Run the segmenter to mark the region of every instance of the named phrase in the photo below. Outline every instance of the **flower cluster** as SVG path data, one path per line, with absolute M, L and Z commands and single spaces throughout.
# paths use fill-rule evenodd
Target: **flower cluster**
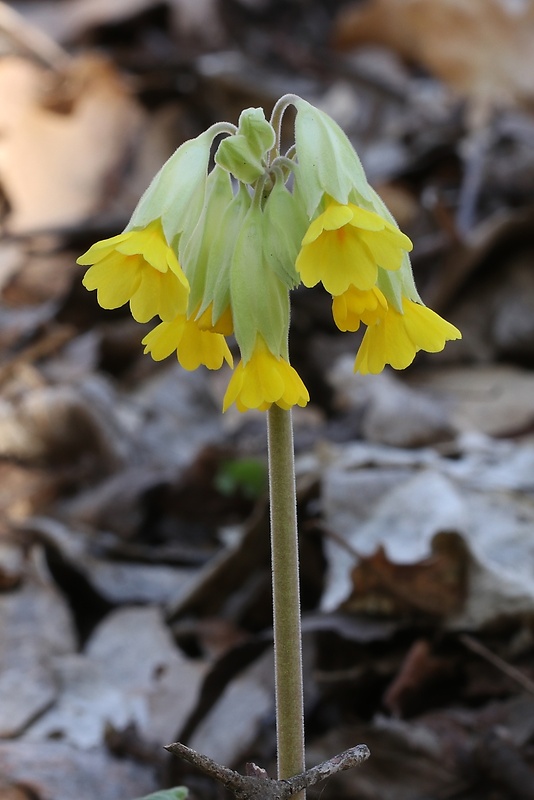
M 93 245 L 77 262 L 89 267 L 82 282 L 87 289 L 97 291 L 98 304 L 111 310 L 128 303 L 135 321 L 160 320 L 142 343 L 156 361 L 175 353 L 184 369 L 234 367 L 227 338 L 234 335 L 241 358 L 232 374 L 223 403 L 224 411 L 234 402 L 239 410 L 267 409 L 274 403 L 285 409 L 308 403 L 309 394 L 297 371 L 289 364 L 288 341 L 291 290 L 301 283 L 310 288 L 320 282 L 332 297 L 332 315 L 340 331 L 356 331 L 362 322 L 367 328 L 355 360 L 355 371 L 378 374 L 387 364 L 401 370 L 410 364 L 418 350 L 441 351 L 447 340 L 460 338 L 460 331 L 423 305 L 414 285 L 408 254 L 412 245 L 368 183 L 357 156 L 345 134 L 329 116 L 293 94 L 278 101 L 269 122 L 261 109 L 247 109 L 241 114 L 238 126 L 220 122 L 181 146 L 159 171 L 140 201 L 123 233 Z M 285 155 L 280 155 L 278 133 L 283 113 L 290 104 L 295 107 L 295 143 Z M 214 152 L 214 167 L 208 168 Z

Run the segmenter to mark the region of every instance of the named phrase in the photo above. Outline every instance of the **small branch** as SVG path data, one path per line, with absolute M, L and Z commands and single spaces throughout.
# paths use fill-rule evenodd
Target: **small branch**
M 217 763 L 210 758 L 191 749 L 179 742 L 164 747 L 166 750 L 177 756 L 182 758 L 221 784 L 226 788 L 236 793 L 248 782 L 255 779 L 248 776 L 243 776 L 231 769 Z
M 460 641 L 469 649 L 486 660 L 503 673 L 520 685 L 530 694 L 534 694 L 534 682 L 530 679 L 522 672 L 510 664 L 505 661 L 499 656 L 490 650 L 478 640 L 466 634 L 459 636 Z
M 284 782 L 290 784 L 291 788 L 291 795 L 325 780 L 338 772 L 344 771 L 359 765 L 369 758 L 370 752 L 366 745 L 360 744 L 343 752 L 324 762 Z
M 267 777 L 264 771 L 254 765 L 252 770 L 254 774 L 244 776 L 179 743 L 168 745 L 165 749 L 175 755 L 182 758 L 231 791 L 238 800 L 287 800 L 294 795 L 326 779 L 339 772 L 358 766 L 369 757 L 370 753 L 366 745 L 360 744 L 302 773 L 286 779 L 274 780 Z

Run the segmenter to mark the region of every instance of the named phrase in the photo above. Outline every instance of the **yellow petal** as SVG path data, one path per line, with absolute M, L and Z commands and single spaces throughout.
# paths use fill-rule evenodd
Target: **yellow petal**
M 145 347 L 144 354 L 149 353 L 156 362 L 164 359 L 173 353 L 179 345 L 182 337 L 185 324 L 185 315 L 177 317 L 173 322 L 163 322 L 151 331 L 143 338 L 142 343 Z
M 117 244 L 121 243 L 131 236 L 131 232 L 126 232 L 104 240 L 98 241 L 93 245 L 83 254 L 76 259 L 77 264 L 84 266 L 98 263 L 100 261 L 116 249 Z
M 402 314 L 390 305 L 386 313 L 367 329 L 356 357 L 354 369 L 363 374 L 381 372 L 387 363 L 395 369 L 403 369 L 410 365 L 418 351 L 437 352 L 444 348 L 446 341 L 461 338 L 461 333 L 457 328 L 426 307 L 404 298 Z
M 212 370 L 220 368 L 225 360 L 232 367 L 233 360 L 225 339 L 221 334 L 200 330 L 196 321 L 192 319 L 188 319 L 185 325 L 183 335 L 177 349 L 177 355 L 179 362 L 184 369 L 191 371 L 197 369 L 201 364 Z
M 456 327 L 425 306 L 405 299 L 403 303 L 404 317 L 404 324 L 407 332 L 416 347 L 428 352 L 437 352 L 443 349 L 446 341 L 460 339 L 462 334 Z
M 302 242 L 303 246 L 316 240 L 324 230 L 336 230 L 346 225 L 352 218 L 353 214 L 350 208 L 336 203 L 331 203 L 324 212 L 313 221 L 307 231 Z
M 223 412 L 234 402 L 239 411 L 245 411 L 249 409 L 267 410 L 274 402 L 286 409 L 297 404 L 303 406 L 309 401 L 309 394 L 298 374 L 285 359 L 275 356 L 267 347 L 262 338 L 258 336 L 252 356 L 246 364 L 241 361 L 238 365 L 229 383 L 223 402 Z
M 84 287 L 90 290 L 97 289 L 97 296 L 98 302 L 102 308 L 109 309 L 119 308 L 126 303 L 139 286 L 141 281 L 141 269 L 138 259 L 132 258 L 127 261 L 126 257 L 112 253 L 88 269 L 82 281 Z

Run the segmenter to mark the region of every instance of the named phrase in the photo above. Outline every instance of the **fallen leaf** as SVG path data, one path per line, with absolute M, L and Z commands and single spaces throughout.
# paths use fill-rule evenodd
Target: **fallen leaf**
M 397 564 L 389 560 L 382 545 L 372 556 L 361 557 L 352 574 L 353 582 L 353 591 L 343 606 L 344 610 L 399 615 L 420 612 L 434 616 L 450 616 L 460 611 L 465 601 L 468 559 L 464 544 L 457 534 L 440 532 L 431 541 L 432 554 L 421 561 L 410 564 Z
M 342 10 L 337 19 L 333 34 L 335 45 L 345 48 L 357 46 L 364 43 L 376 43 L 391 48 L 407 60 L 417 63 L 461 93 L 483 105 L 519 103 L 531 103 L 534 98 L 534 90 L 529 77 L 534 69 L 534 51 L 532 47 L 532 38 L 534 34 L 534 8 L 531 3 L 507 4 L 497 0 L 370 0 L 364 3 L 352 4 Z
M 197 695 L 205 670 L 203 663 L 185 658 L 175 645 L 164 623 L 161 611 L 156 607 L 124 607 L 108 615 L 93 632 L 83 653 L 57 658 L 55 664 L 59 695 L 55 704 L 30 727 L 25 736 L 28 741 L 44 742 L 52 738 L 60 738 L 66 743 L 82 749 L 98 748 L 104 743 L 107 727 L 121 731 L 133 725 L 145 742 L 161 745 L 174 739 L 177 730 L 182 727 L 196 701 Z
M 188 742 L 188 746 L 225 765 L 235 765 L 244 754 L 257 733 L 264 719 L 273 713 L 274 703 L 274 671 L 272 650 L 270 649 L 229 683 L 214 706 L 198 725 Z
M 13 783 L 28 787 L 31 799 L 37 797 L 41 800 L 72 800 L 77 797 L 86 800 L 127 800 L 142 792 L 147 793 L 156 789 L 156 782 L 151 768 L 125 759 L 117 759 L 110 756 L 103 748 L 91 751 L 81 751 L 62 742 L 39 742 L 12 741 L 0 743 L 0 774 Z
M 434 443 L 450 440 L 454 433 L 450 411 L 445 402 L 423 391 L 415 391 L 389 370 L 377 375 L 354 375 L 354 358 L 349 355 L 338 358 L 328 376 L 328 380 L 335 388 L 338 396 L 336 401 L 344 410 L 361 414 L 361 425 L 363 437 L 368 441 L 407 448 L 420 447 Z
M 140 131 L 143 115 L 126 84 L 111 63 L 96 55 L 82 55 L 70 62 L 63 73 L 54 73 L 21 58 L 5 57 L 0 64 L 0 182 L 11 207 L 7 225 L 10 232 L 19 233 L 72 226 L 111 206 L 111 201 L 117 193 L 116 184 Z
M 67 606 L 56 590 L 39 577 L 27 577 L 22 588 L 0 595 L 0 738 L 18 735 L 38 715 L 44 712 L 57 697 L 58 689 L 53 663 L 53 657 L 73 651 L 75 643 L 73 625 Z

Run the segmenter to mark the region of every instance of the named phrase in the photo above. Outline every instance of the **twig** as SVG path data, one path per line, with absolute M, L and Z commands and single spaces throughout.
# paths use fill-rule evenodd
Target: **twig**
M 459 637 L 460 641 L 469 649 L 473 652 L 479 655 L 513 680 L 524 688 L 529 694 L 534 694 L 534 682 L 516 668 L 509 664 L 500 657 L 491 651 L 479 641 L 468 635 L 464 634 Z
M 165 749 L 187 761 L 231 791 L 238 800 L 285 800 L 309 787 L 322 781 L 339 772 L 359 765 L 369 757 L 370 753 L 366 745 L 360 744 L 304 772 L 287 779 L 276 780 L 265 777 L 264 771 L 254 765 L 252 771 L 256 774 L 244 776 L 179 743 L 168 745 Z
M 0 2 L 0 29 L 18 45 L 50 67 L 55 70 L 62 70 L 70 60 L 70 54 L 46 34 L 38 28 L 29 23 L 24 17 L 4 2 Z

